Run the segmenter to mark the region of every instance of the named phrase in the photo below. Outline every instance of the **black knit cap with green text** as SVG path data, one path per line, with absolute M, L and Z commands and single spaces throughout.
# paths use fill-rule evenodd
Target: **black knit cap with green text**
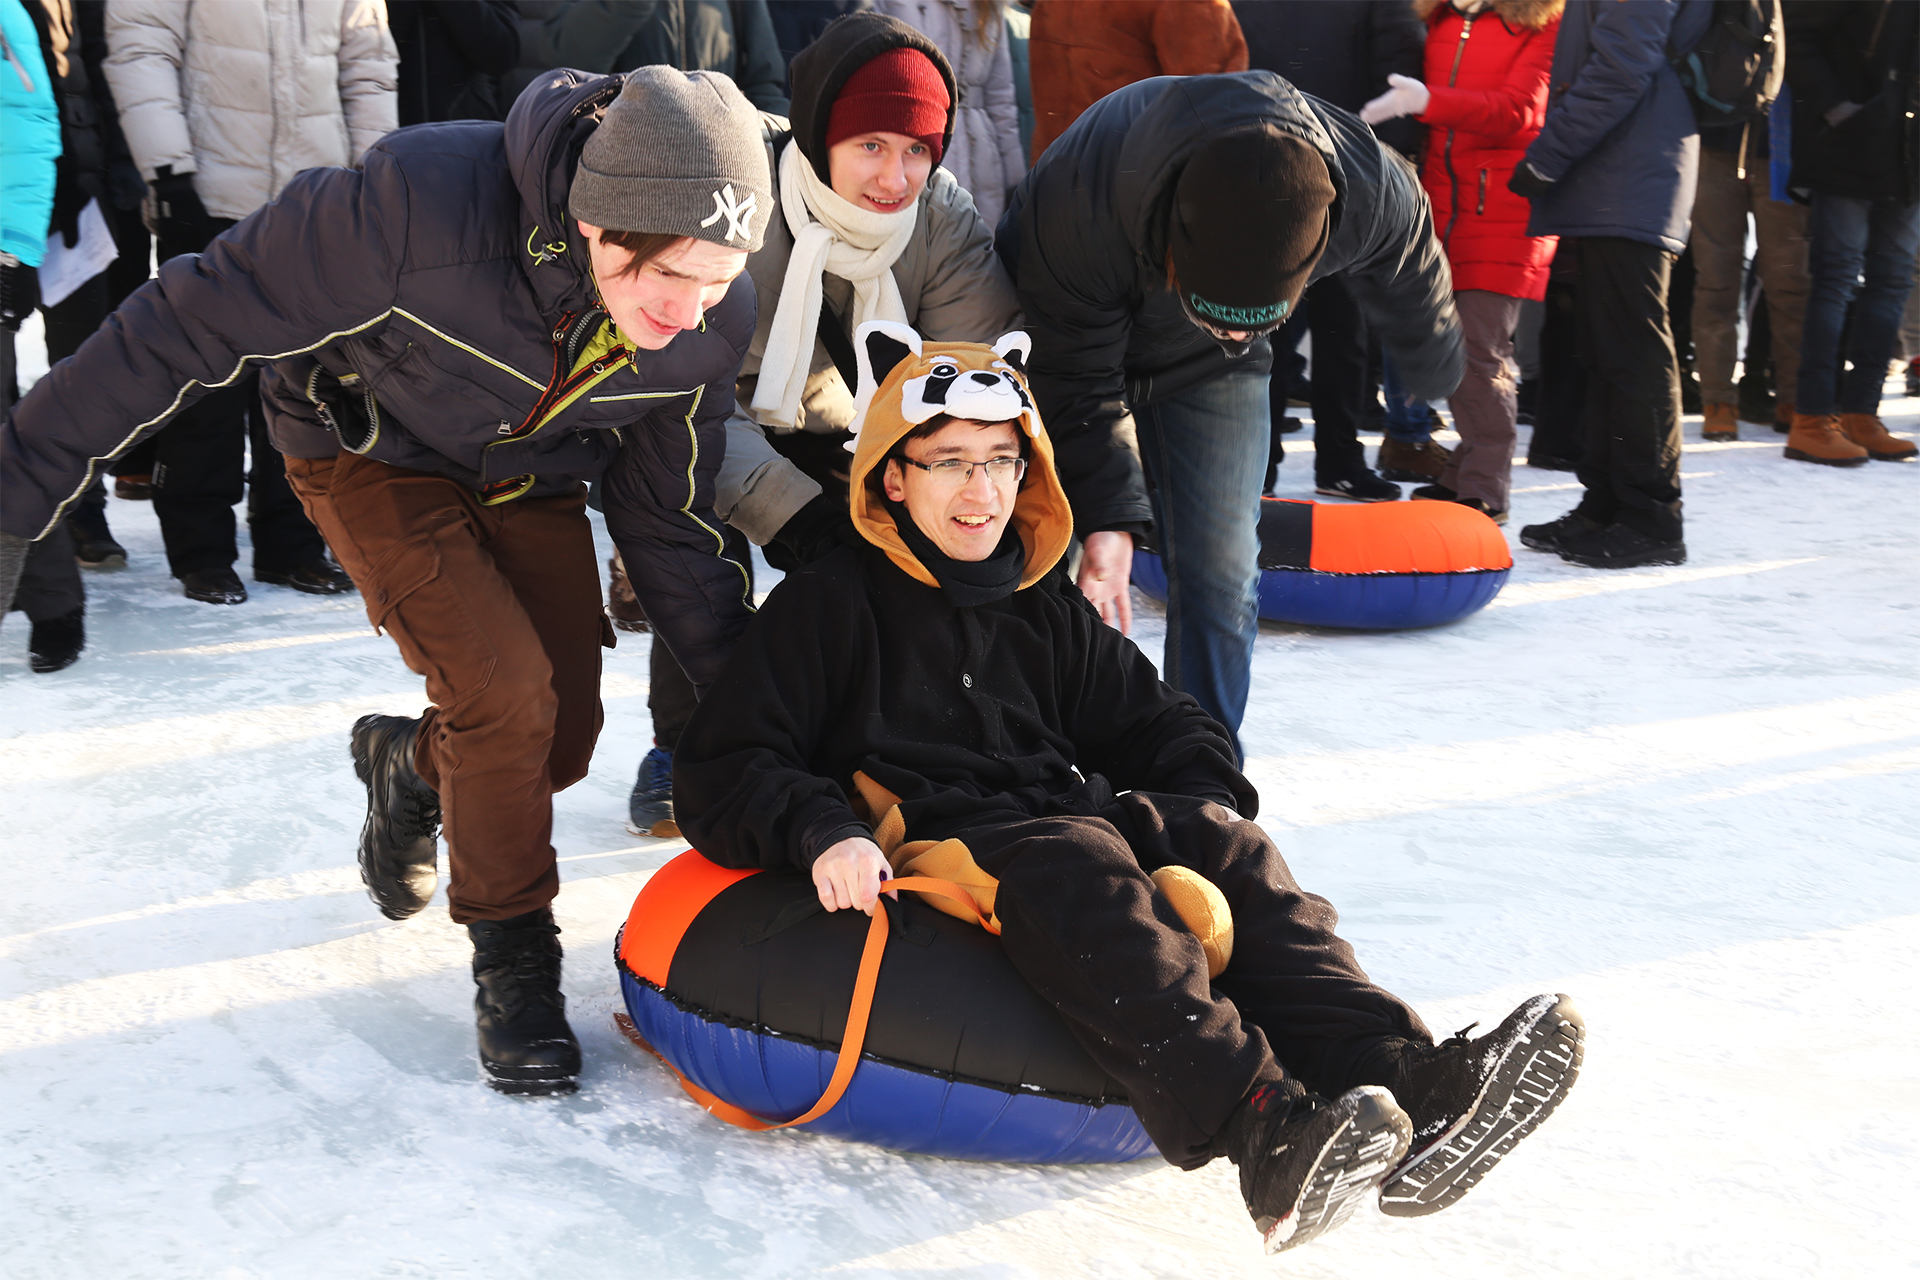
M 1315 146 L 1268 123 L 1207 141 L 1193 154 L 1176 182 L 1169 228 L 1169 251 L 1183 306 L 1191 316 L 1216 329 L 1262 331 L 1283 323 L 1292 312 L 1326 246 L 1330 230 L 1329 210 L 1337 196 L 1324 157 Z
M 759 249 L 775 205 L 761 117 L 729 77 L 715 72 L 685 72 L 663 65 L 647 65 L 626 73 L 624 86 L 583 148 L 569 195 L 569 212 L 582 222 L 610 230 L 686 236 L 752 252 Z

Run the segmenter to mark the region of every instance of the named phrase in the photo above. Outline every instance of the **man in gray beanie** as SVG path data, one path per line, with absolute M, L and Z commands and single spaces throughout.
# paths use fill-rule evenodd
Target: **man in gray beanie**
M 358 587 L 374 626 L 392 636 L 432 702 L 420 717 L 366 716 L 352 728 L 352 760 L 369 796 L 358 861 L 375 905 L 394 921 L 422 910 L 437 884 L 436 835 L 446 834 L 451 915 L 472 934 L 480 1060 L 494 1088 L 517 1093 L 570 1092 L 581 1062 L 561 996 L 551 795 L 585 776 L 600 723 L 600 647 L 614 642 L 602 614 L 586 484 L 598 478 L 608 526 L 656 633 L 699 686 L 711 680 L 751 613 L 744 568 L 721 557 L 720 523 L 710 511 L 737 374 L 756 327 L 753 287 L 741 274 L 775 207 L 759 115 L 724 75 L 652 66 L 612 77 L 557 70 L 522 94 L 505 123 L 459 122 L 400 129 L 370 149 L 361 169 L 312 169 L 198 255 L 175 258 L 0 422 L 0 570 L 55 527 L 99 472 L 199 396 L 258 365 L 271 433 L 295 491 Z

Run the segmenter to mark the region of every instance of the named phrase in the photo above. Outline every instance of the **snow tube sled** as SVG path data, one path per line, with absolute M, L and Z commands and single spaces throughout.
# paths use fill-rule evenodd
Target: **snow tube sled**
M 1013 968 L 994 937 L 976 925 L 932 909 L 903 892 L 888 908 L 892 932 L 876 925 L 884 947 L 859 1060 L 839 1100 L 805 1127 L 842 1138 L 942 1157 L 1038 1163 L 1130 1161 L 1155 1152 L 1119 1085 L 1096 1066 L 1057 1015 Z M 640 892 L 615 948 L 627 1011 L 638 1037 L 680 1074 L 693 1095 L 716 1114 L 757 1129 L 805 1115 L 826 1093 L 848 1031 L 849 1007 L 871 922 L 861 912 L 822 910 L 810 878 L 798 872 L 727 870 L 689 850 L 663 866 Z
M 1380 630 L 1426 627 L 1455 621 L 1484 607 L 1505 584 L 1513 562 L 1500 528 L 1484 514 L 1451 501 L 1416 501 L 1355 505 L 1262 499 L 1259 520 L 1259 617 L 1286 623 Z M 1133 580 L 1151 598 L 1165 600 L 1168 581 L 1159 555 L 1140 549 L 1134 557 Z

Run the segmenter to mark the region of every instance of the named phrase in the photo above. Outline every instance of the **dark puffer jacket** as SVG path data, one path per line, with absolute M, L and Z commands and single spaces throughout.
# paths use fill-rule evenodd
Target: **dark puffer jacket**
M 1699 138 L 1690 99 L 1668 61 L 1669 49 L 1691 50 L 1705 33 L 1713 15 L 1709 0 L 1569 0 L 1555 45 L 1546 121 L 1524 160 L 1554 188 L 1534 199 L 1528 234 L 1625 238 L 1657 245 L 1677 254 L 1685 249 L 1696 188 Z
M 1017 188 L 996 237 L 1034 340 L 1029 376 L 1056 448 L 1078 533 L 1147 526 L 1152 521 L 1129 407 L 1176 394 L 1241 367 L 1263 373 L 1272 363 L 1264 338 L 1236 362 L 1188 319 L 1167 283 L 1167 231 L 1174 186 L 1188 159 L 1205 142 L 1237 127 L 1267 122 L 1314 145 L 1324 156 L 1336 190 L 1330 241 L 1311 278 L 1342 274 L 1385 345 L 1411 394 L 1435 400 L 1453 393 L 1464 367 L 1463 347 L 1448 268 L 1434 233 L 1429 203 L 1410 164 L 1380 143 L 1358 118 L 1302 93 L 1276 74 L 1256 71 L 1211 76 L 1159 77 L 1127 86 L 1096 103 L 1056 140 Z
M 1784 8 L 1787 37 L 1787 78 L 1793 97 L 1793 171 L 1788 185 L 1802 200 L 1815 193 L 1905 204 L 1920 202 L 1920 81 L 1920 5 L 1892 0 L 1797 0 Z M 1835 126 L 1825 118 L 1832 109 L 1850 101 L 1862 107 Z
M 710 510 L 738 371 L 755 329 L 754 289 L 744 273 L 703 324 L 659 351 L 609 349 L 574 373 L 577 352 L 604 324 L 564 205 L 581 149 L 623 80 L 558 72 L 522 97 L 506 123 L 461 122 L 400 129 L 372 148 L 362 169 L 306 170 L 274 201 L 214 241 L 206 254 L 171 259 L 76 353 L 35 386 L 0 428 L 0 529 L 34 539 L 50 529 L 100 470 L 209 387 L 230 383 L 247 363 L 272 363 L 261 380 L 274 444 L 290 457 L 331 457 L 344 446 L 397 466 L 445 474 L 497 500 L 570 491 L 603 473 L 606 519 L 650 619 L 697 684 L 710 679 L 749 616 L 743 571 L 720 557 L 719 523 Z
M 573 0 L 557 7 L 544 23 L 542 50 L 551 65 L 605 72 L 624 71 L 651 64 L 671 65 L 685 71 L 714 70 L 730 76 L 753 105 L 772 114 L 787 115 L 786 70 L 766 0 L 657 0 L 653 3 L 634 3 L 630 0 Z

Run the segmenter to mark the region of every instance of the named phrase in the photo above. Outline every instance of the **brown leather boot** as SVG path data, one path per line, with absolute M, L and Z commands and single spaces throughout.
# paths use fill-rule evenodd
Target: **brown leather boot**
M 1383 440 L 1378 453 L 1377 469 L 1382 478 L 1410 482 L 1436 480 L 1444 472 L 1451 459 L 1451 451 L 1431 439 L 1418 445 L 1406 443 L 1389 437 Z
M 1732 441 L 1738 439 L 1738 422 L 1736 406 L 1730 403 L 1707 402 L 1704 407 L 1704 419 L 1702 429 L 1702 439 L 1708 441 Z
M 605 608 L 606 615 L 615 628 L 628 632 L 645 633 L 651 630 L 650 623 L 627 578 L 620 555 L 617 551 L 609 560 L 610 577 L 608 592 L 608 602 Z
M 1776 411 L 1773 423 L 1773 428 L 1777 433 L 1785 435 L 1790 432 L 1795 407 L 1791 401 L 1782 399 L 1776 401 Z
M 1914 442 L 1893 436 L 1876 414 L 1842 413 L 1839 420 L 1840 429 L 1851 442 L 1866 449 L 1871 459 L 1898 462 L 1913 459 L 1920 449 Z
M 1867 450 L 1847 438 L 1841 429 L 1839 414 L 1811 415 L 1795 412 L 1784 451 L 1787 458 L 1835 466 L 1863 466 L 1869 459 Z

